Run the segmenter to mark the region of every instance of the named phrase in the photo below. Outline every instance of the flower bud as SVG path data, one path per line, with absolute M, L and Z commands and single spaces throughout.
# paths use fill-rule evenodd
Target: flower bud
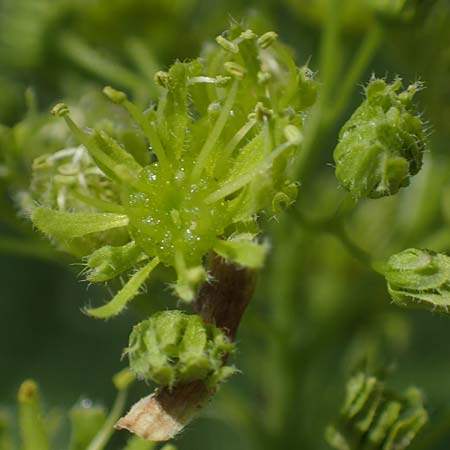
M 162 87 L 167 88 L 169 87 L 170 80 L 170 76 L 168 72 L 163 71 L 159 71 L 155 73 L 154 78 L 155 83 Z
M 103 92 L 112 102 L 118 104 L 122 104 L 127 98 L 126 94 L 124 92 L 116 90 L 110 86 L 106 86 L 105 88 L 104 86 Z
M 345 400 L 338 421 L 326 429 L 326 438 L 330 446 L 338 450 L 353 449 L 356 442 L 365 442 L 364 448 L 375 450 L 403 450 L 409 446 L 428 419 L 428 415 L 423 406 L 422 396 L 419 390 L 411 387 L 401 394 L 388 390 L 381 379 L 359 372 L 351 378 L 347 384 Z
M 217 44 L 221 46 L 227 52 L 235 54 L 239 52 L 239 47 L 235 43 L 230 41 L 223 37 L 223 36 L 220 35 L 216 37 L 216 40 Z
M 230 375 L 230 367 L 223 367 L 223 359 L 225 355 L 233 350 L 233 344 L 229 342 L 221 330 L 212 325 L 204 323 L 198 315 L 189 315 L 177 310 L 159 312 L 134 327 L 130 337 L 129 346 L 125 351 L 129 358 L 131 368 L 138 377 L 154 381 L 163 386 L 172 386 L 179 383 L 188 383 L 196 380 L 213 381 L 216 385 L 226 376 Z
M 234 62 L 230 61 L 227 62 L 223 64 L 226 71 L 234 77 L 238 79 L 242 79 L 245 77 L 247 70 L 242 66 Z
M 257 43 L 260 48 L 265 49 L 272 45 L 273 42 L 277 40 L 278 36 L 278 34 L 272 31 L 269 31 L 262 35 L 258 38 Z
M 412 98 L 420 86 L 416 84 L 411 85 L 408 89 L 400 93 L 396 92 L 401 88 L 401 79 L 388 86 L 384 80 L 377 79 L 370 82 L 366 90 L 366 99 L 355 112 L 341 130 L 338 144 L 334 152 L 334 158 L 336 166 L 336 175 L 341 185 L 357 198 L 376 198 L 396 194 L 401 187 L 409 186 L 410 178 L 420 170 L 425 146 L 425 134 L 424 125 L 416 111 L 412 102 Z
M 54 106 L 51 110 L 51 114 L 56 116 L 59 117 L 63 117 L 69 114 L 69 110 L 68 106 L 64 103 L 58 103 L 58 104 Z
M 385 268 L 385 276 L 388 286 L 388 290 L 394 302 L 401 306 L 409 307 L 412 306 L 423 307 L 444 314 L 449 314 L 450 298 L 450 257 L 424 249 L 408 249 L 390 257 Z

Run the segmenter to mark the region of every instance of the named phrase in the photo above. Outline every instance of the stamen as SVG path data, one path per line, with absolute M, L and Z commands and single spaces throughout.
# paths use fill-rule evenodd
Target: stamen
M 205 164 L 214 148 L 214 146 L 219 138 L 224 128 L 235 100 L 239 84 L 239 80 L 235 80 L 229 92 L 228 97 L 218 118 L 213 128 L 201 150 L 200 150 L 198 158 L 192 172 L 192 182 L 197 182 L 200 177 L 205 165 Z

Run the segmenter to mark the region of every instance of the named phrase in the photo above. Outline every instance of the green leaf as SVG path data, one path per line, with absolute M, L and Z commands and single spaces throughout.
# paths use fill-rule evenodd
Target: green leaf
M 250 240 L 240 239 L 238 237 L 234 239 L 226 241 L 222 240 L 217 241 L 214 247 L 215 252 L 224 258 L 235 262 L 241 265 L 254 269 L 258 269 L 262 267 L 264 263 L 267 250 L 267 246 L 253 242 Z
M 42 207 L 38 207 L 31 213 L 31 219 L 34 224 L 39 230 L 48 235 L 57 239 L 66 240 L 84 236 L 91 233 L 100 232 L 119 227 L 127 226 L 129 220 L 127 216 L 110 213 L 72 213 L 57 211 Z
M 89 315 L 96 318 L 107 318 L 112 317 L 120 313 L 125 307 L 138 293 L 139 289 L 155 267 L 159 264 L 159 258 L 155 258 L 135 273 L 111 301 L 105 305 L 101 307 L 89 309 L 85 309 L 85 312 Z

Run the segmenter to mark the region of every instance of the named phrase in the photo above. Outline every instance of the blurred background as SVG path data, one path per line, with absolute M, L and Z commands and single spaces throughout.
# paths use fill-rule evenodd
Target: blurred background
M 232 378 L 198 420 L 191 424 L 176 442 L 178 449 L 327 449 L 323 429 L 338 415 L 347 378 L 359 366 L 385 371 L 390 385 L 402 389 L 413 384 L 423 390 L 431 420 L 412 449 L 448 449 L 450 444 L 450 327 L 447 319 L 426 311 L 401 310 L 390 301 L 383 278 L 366 268 L 340 239 L 324 227 L 310 225 L 331 215 L 344 195 L 334 176 L 332 154 L 340 128 L 363 98 L 361 89 L 373 73 L 392 81 L 398 75 L 407 83 L 421 79 L 426 86 L 417 99 L 430 130 L 429 145 L 423 170 L 413 180 L 411 186 L 393 197 L 362 202 L 345 216 L 346 237 L 379 260 L 408 247 L 425 247 L 442 252 L 450 251 L 450 155 L 448 149 L 450 125 L 450 3 L 446 0 L 408 2 L 408 8 L 389 8 L 389 3 L 375 0 L 269 0 L 263 1 L 223 0 L 0 0 L 0 405 L 14 410 L 19 383 L 30 377 L 39 382 L 46 407 L 56 417 L 84 397 L 109 408 L 116 394 L 110 378 L 127 363 L 120 358 L 132 325 L 158 309 L 177 306 L 166 285 L 171 275 L 161 271 L 148 285 L 148 290 L 120 317 L 105 322 L 86 317 L 80 309 L 87 304 L 99 304 L 110 296 L 108 290 L 83 283 L 78 262 L 52 246 L 35 232 L 21 210 L 29 186 L 32 160 L 42 154 L 63 148 L 66 130 L 53 122 L 48 112 L 51 106 L 64 98 L 89 124 L 89 116 L 110 113 L 99 93 L 106 83 L 127 91 L 142 108 L 154 101 L 158 92 L 152 78 L 156 70 L 165 69 L 176 59 L 194 58 L 234 20 L 243 21 L 258 33 L 273 30 L 294 50 L 298 66 L 308 63 L 321 84 L 323 121 L 312 131 L 310 156 L 300 176 L 301 186 L 296 208 L 297 214 L 287 212 L 278 219 L 262 218 L 271 247 L 269 259 L 259 278 L 257 292 L 241 325 L 235 362 L 242 373 Z M 54 448 L 62 448 L 67 440 L 67 419 L 61 419 Z M 139 382 L 130 392 L 133 402 L 153 388 Z M 117 432 L 108 449 L 120 449 L 127 436 Z

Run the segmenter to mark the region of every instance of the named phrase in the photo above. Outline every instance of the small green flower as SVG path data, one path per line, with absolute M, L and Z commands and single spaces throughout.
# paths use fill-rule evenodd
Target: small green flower
M 130 337 L 129 346 L 125 351 L 129 358 L 131 370 L 140 378 L 154 381 L 163 386 L 170 386 L 187 383 L 198 380 L 205 380 L 212 388 L 235 372 L 235 368 L 228 366 L 223 366 L 224 357 L 233 350 L 233 344 L 229 342 L 221 330 L 212 325 L 204 323 L 198 315 L 188 315 L 180 311 L 173 310 L 156 313 L 149 319 L 141 322 L 134 327 Z
M 450 257 L 424 249 L 408 249 L 390 257 L 385 268 L 385 275 L 388 286 L 389 293 L 396 304 L 407 307 L 421 307 L 447 315 L 450 313 L 449 309 L 450 305 Z
M 275 33 L 267 33 L 260 38 L 254 33 L 236 25 L 217 39 L 219 46 L 209 47 L 204 58 L 185 63 L 177 62 L 166 72 L 158 72 L 155 78 L 162 91 L 157 105 L 143 112 L 127 99 L 125 94 L 110 87 L 104 88 L 104 93 L 111 101 L 124 107 L 149 144 L 149 164 L 138 161 L 128 147 L 111 136 L 111 132 L 99 126 L 87 132 L 80 129 L 72 119 L 66 105 L 60 104 L 53 109 L 53 113 L 64 118 L 76 139 L 87 151 L 100 172 L 108 179 L 108 188 L 115 196 L 106 197 L 94 186 L 81 196 L 77 193 L 77 200 L 95 207 L 96 212 L 88 212 L 74 204 L 71 213 L 40 207 L 32 213 L 33 223 L 52 238 L 69 240 L 93 233 L 94 239 L 97 234 L 121 227 L 129 237 L 123 246 L 110 245 L 104 248 L 104 241 L 99 241 L 98 249 L 87 259 L 90 281 L 105 281 L 133 268 L 138 270 L 110 304 L 87 312 L 94 316 L 105 317 L 118 313 L 137 292 L 147 276 L 159 263 L 174 268 L 177 274 L 175 293 L 185 301 L 192 301 L 199 283 L 207 279 L 203 263 L 205 256 L 212 250 L 230 260 L 252 268 L 259 268 L 263 263 L 266 246 L 256 242 L 257 219 L 262 210 L 274 214 L 294 201 L 297 189 L 292 177 L 293 164 L 303 139 L 302 131 L 305 109 L 315 102 L 316 84 L 307 68 L 297 68 L 289 51 L 277 42 Z
M 384 383 L 375 377 L 359 372 L 349 380 L 347 384 L 345 400 L 337 423 L 328 427 L 326 431 L 326 439 L 330 446 L 337 450 L 402 450 L 408 447 L 428 419 L 428 415 L 423 406 L 422 396 L 419 390 L 415 388 L 409 388 L 403 394 L 394 393 L 387 389 Z
M 421 85 L 416 83 L 409 86 L 406 90 L 399 92 L 402 85 L 400 79 L 388 86 L 384 80 L 375 79 L 366 87 L 366 99 L 359 107 L 341 130 L 338 144 L 334 152 L 334 158 L 336 166 L 336 175 L 341 185 L 357 198 L 376 198 L 396 194 L 401 187 L 409 186 L 410 178 L 420 170 L 425 146 L 425 129 L 424 124 L 415 110 L 412 100 Z

